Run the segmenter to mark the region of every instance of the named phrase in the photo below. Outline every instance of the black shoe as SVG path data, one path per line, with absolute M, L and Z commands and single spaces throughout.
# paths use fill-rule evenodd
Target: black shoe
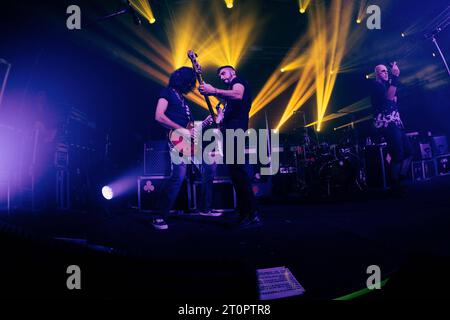
M 244 229 L 256 227 L 260 227 L 262 226 L 262 222 L 258 214 L 256 213 L 251 216 L 246 216 L 240 219 L 236 227 L 239 229 Z

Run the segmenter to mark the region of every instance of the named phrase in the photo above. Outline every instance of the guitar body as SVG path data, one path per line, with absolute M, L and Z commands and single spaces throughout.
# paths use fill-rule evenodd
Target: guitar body
M 186 139 L 188 138 L 182 136 L 175 131 L 176 130 L 171 130 L 168 135 L 169 142 L 171 146 L 171 147 L 184 156 L 193 156 L 198 149 L 198 145 L 195 144 L 194 139 Z M 194 128 L 194 123 L 190 121 L 186 127 L 186 129 L 190 130 Z

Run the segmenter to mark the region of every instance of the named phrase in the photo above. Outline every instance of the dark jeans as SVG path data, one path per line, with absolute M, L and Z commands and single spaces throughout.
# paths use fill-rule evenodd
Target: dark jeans
M 256 203 L 256 199 L 252 189 L 251 179 L 250 179 L 247 168 L 247 164 L 237 164 L 238 154 L 245 154 L 245 150 L 239 150 L 235 138 L 234 145 L 234 164 L 227 164 L 227 168 L 234 187 L 236 194 L 237 209 L 241 217 L 248 217 L 255 213 L 257 209 Z M 227 148 L 228 142 L 226 138 L 226 134 L 227 133 L 223 132 L 224 140 L 226 142 L 224 145 L 224 151 L 225 159 L 227 159 Z M 231 126 L 228 128 L 235 129 L 239 129 L 239 126 Z
M 256 210 L 256 200 L 253 192 L 252 187 L 251 181 L 246 168 L 246 164 L 226 164 L 236 193 L 237 208 L 239 213 L 241 217 L 251 216 Z
M 412 158 L 412 147 L 409 140 L 404 131 L 404 130 L 393 124 L 390 124 L 387 128 L 383 128 L 380 133 L 384 136 L 385 140 L 387 143 L 387 149 L 392 159 L 391 162 L 391 175 L 392 183 L 395 185 L 399 184 L 401 175 L 406 175 Z
M 169 179 L 165 181 L 164 185 L 160 191 L 159 196 L 160 200 L 159 210 L 160 208 L 160 217 L 166 219 L 168 216 L 170 211 L 174 205 L 180 190 L 183 182 L 186 176 L 187 170 L 187 164 L 181 164 L 177 165 L 172 163 L 172 173 Z
M 203 212 L 211 211 L 212 207 L 213 187 L 213 183 L 214 177 L 216 172 L 217 164 L 202 164 L 202 175 L 201 194 L 201 198 L 199 202 L 199 210 Z

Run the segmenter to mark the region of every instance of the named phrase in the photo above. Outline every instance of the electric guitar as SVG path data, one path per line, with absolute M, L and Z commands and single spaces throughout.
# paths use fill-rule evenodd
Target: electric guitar
M 197 154 L 202 143 L 197 141 L 197 137 L 185 137 L 180 134 L 175 130 L 171 130 L 169 133 L 169 141 L 170 147 L 174 149 L 178 152 L 184 157 L 189 156 L 187 157 L 192 157 Z M 211 125 L 213 123 L 213 119 L 211 117 L 207 117 L 206 119 L 202 121 L 201 126 L 201 130 L 206 127 Z M 194 127 L 194 122 L 189 122 L 185 129 L 192 130 Z
M 171 148 L 173 148 L 183 156 L 193 156 L 197 153 L 199 146 L 196 140 L 196 137 L 190 137 L 192 138 L 182 136 L 174 130 L 169 131 L 169 141 Z M 201 84 L 205 83 L 202 76 L 202 70 L 200 65 L 197 60 L 197 54 L 192 50 L 188 50 L 188 56 L 191 61 L 197 80 Z M 217 119 L 216 115 L 213 110 L 211 103 L 208 96 L 204 95 L 205 100 L 207 104 L 210 113 L 210 117 L 208 117 L 203 121 L 201 125 L 201 129 L 214 123 L 216 123 Z M 186 127 L 187 130 L 192 130 L 194 127 L 194 123 L 190 121 Z M 218 108 L 220 104 L 216 107 Z

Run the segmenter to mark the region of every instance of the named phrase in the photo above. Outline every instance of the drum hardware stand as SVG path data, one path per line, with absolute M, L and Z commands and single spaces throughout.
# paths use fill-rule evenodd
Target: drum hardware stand
M 303 148 L 303 163 L 306 163 L 307 159 L 307 150 L 310 148 L 311 140 L 309 136 L 308 129 L 306 126 L 306 116 L 304 112 L 299 110 L 295 110 L 292 114 L 301 114 L 303 121 L 302 131 L 303 139 L 301 147 Z M 306 181 L 304 176 L 301 176 L 301 171 L 304 175 L 304 170 L 300 171 L 301 166 L 302 168 L 298 154 L 298 149 L 294 152 L 294 157 L 296 169 L 296 186 L 299 191 L 304 191 L 307 187 Z

